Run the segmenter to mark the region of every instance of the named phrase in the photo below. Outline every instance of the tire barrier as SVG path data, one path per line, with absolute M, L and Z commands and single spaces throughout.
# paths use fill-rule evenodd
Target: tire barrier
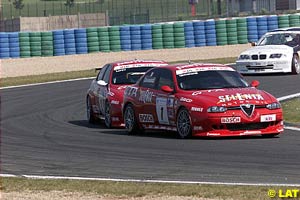
M 267 17 L 263 16 L 261 17 L 257 17 L 257 22 L 258 38 L 259 38 L 267 32 L 268 32 L 268 26 Z
M 20 56 L 20 49 L 19 40 L 19 36 L 18 32 L 12 32 L 14 33 L 10 33 L 8 34 L 9 50 L 9 57 L 14 58 L 19 58 Z
M 54 56 L 61 56 L 65 55 L 65 50 L 64 35 L 62 30 L 57 30 L 52 32 L 53 34 L 53 44 Z
M 238 43 L 240 44 L 244 44 L 248 43 L 248 35 L 247 22 L 246 18 L 238 18 L 237 21 L 237 35 Z
M 206 45 L 209 46 L 216 46 L 217 44 L 216 33 L 215 24 L 215 20 L 206 20 L 204 23 L 205 29 Z
M 116 52 L 121 51 L 121 47 L 120 34 L 120 27 L 118 26 L 110 26 L 112 27 L 108 27 L 109 38 L 110 40 L 109 39 L 110 45 L 110 50 L 114 52 Z
M 54 55 L 54 51 L 53 42 L 54 41 L 53 37 L 53 33 L 51 32 L 41 32 L 41 50 L 42 56 L 52 56 Z
M 131 39 L 130 30 L 130 26 L 123 26 L 121 27 L 120 28 L 120 33 L 121 49 L 123 51 L 131 51 Z
M 296 27 L 300 25 L 300 15 L 298 14 L 293 14 L 289 15 L 289 26 L 292 27 Z
M 163 49 L 163 38 L 162 25 L 160 24 L 153 24 L 151 30 L 152 28 L 152 48 L 155 49 Z
M 184 23 L 181 22 L 177 22 L 173 24 L 174 36 L 174 47 L 177 48 L 184 48 L 185 46 L 185 36 L 184 27 Z
M 246 18 L 247 22 L 247 26 L 248 40 L 250 42 L 255 42 L 259 39 L 258 34 L 257 22 L 255 17 L 248 17 Z
M 226 45 L 228 44 L 227 35 L 227 31 L 226 20 L 220 20 L 216 21 L 216 33 L 217 41 L 217 45 Z
M 175 48 L 175 44 L 174 31 L 173 23 L 165 23 L 167 24 L 162 24 L 163 41 L 163 47 L 167 49 L 174 48 Z
M 287 15 L 279 15 L 278 18 L 278 27 L 281 28 L 286 28 L 290 26 L 289 23 L 289 16 Z
M 76 54 L 84 54 L 88 53 L 87 38 L 87 34 L 86 29 L 82 28 L 80 29 L 75 29 L 74 32 L 75 38 L 75 42 Z
M 99 50 L 102 52 L 110 52 L 111 48 L 110 50 L 110 40 L 109 36 L 108 27 L 101 27 L 97 28 L 97 29 L 99 40 Z
M 131 50 L 135 51 L 137 50 L 141 50 L 142 48 L 141 31 L 141 27 L 137 25 L 133 26 L 130 26 L 130 30 L 131 46 Z
M 188 47 L 194 47 L 196 46 L 195 42 L 194 27 L 194 23 L 190 22 L 185 22 L 184 25 L 184 30 L 185 42 L 185 46 Z M 203 27 L 204 29 L 204 26 Z M 204 33 L 205 35 L 205 32 Z
M 237 20 L 235 19 L 229 19 L 231 20 L 226 20 L 226 26 L 227 34 L 227 38 L 228 44 L 232 45 L 234 44 L 238 44 L 238 39 L 237 24 Z
M 11 57 L 10 56 L 9 40 L 9 34 L 7 33 L 0 33 L 0 57 L 4 59 L 7 58 Z
M 65 54 L 67 55 L 71 55 L 76 54 L 75 36 L 75 34 L 74 29 L 66 29 L 64 30 L 63 30 L 65 46 Z
M 204 21 L 195 21 L 194 23 L 193 21 L 193 25 L 194 41 L 195 46 L 194 44 L 194 46 L 199 47 L 206 46 L 206 38 L 205 29 L 205 25 Z
M 84 28 L 74 29 L 55 30 L 46 32 L 14 32 L 10 33 L 0 32 L 0 59 L 11 58 L 22 58 L 40 56 L 56 56 L 91 53 L 95 52 L 128 51 L 144 50 L 170 48 L 184 48 L 221 45 L 242 44 L 250 42 L 256 42 L 265 33 L 274 29 L 300 26 L 300 14 L 290 14 L 287 15 L 254 16 L 214 20 L 214 19 L 179 22 L 158 23 L 154 24 L 132 25 Z
M 268 16 L 267 19 L 268 27 L 268 31 L 272 31 L 273 30 L 278 29 L 278 16 L 276 15 L 272 15 L 274 16 Z
M 150 24 L 146 24 L 148 25 L 142 25 L 141 28 L 141 38 L 142 46 L 142 50 L 148 50 L 152 49 L 152 44 L 153 46 L 152 39 L 152 28 Z

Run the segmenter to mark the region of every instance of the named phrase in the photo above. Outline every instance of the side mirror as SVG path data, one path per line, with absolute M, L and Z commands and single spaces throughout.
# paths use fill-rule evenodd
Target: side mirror
M 256 42 L 251 42 L 251 46 L 256 46 Z
M 167 93 L 172 93 L 174 91 L 171 87 L 167 85 L 163 85 L 161 88 L 161 90 Z
M 259 86 L 260 82 L 256 80 L 254 80 L 251 82 L 251 86 L 256 88 L 257 87 Z
M 109 83 L 104 82 L 106 81 L 100 80 L 96 82 L 98 83 L 97 84 L 101 86 L 105 86 Z

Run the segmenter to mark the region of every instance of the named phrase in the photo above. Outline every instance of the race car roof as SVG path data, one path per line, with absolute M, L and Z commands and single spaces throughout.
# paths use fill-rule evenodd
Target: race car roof
M 216 70 L 221 70 L 234 71 L 234 69 L 232 67 L 221 64 L 205 63 L 195 63 L 191 64 L 181 64 L 165 66 L 163 67 L 168 68 L 174 71 L 190 69 L 198 69 L 198 71 Z

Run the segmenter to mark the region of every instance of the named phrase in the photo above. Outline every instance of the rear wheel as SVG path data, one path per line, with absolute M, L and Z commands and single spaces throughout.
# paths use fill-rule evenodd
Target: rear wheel
M 94 123 L 96 122 L 96 118 L 95 118 L 93 109 L 92 107 L 91 98 L 88 96 L 86 100 L 87 117 L 89 123 L 95 124 Z
M 134 110 L 133 105 L 129 104 L 130 105 L 127 105 L 125 109 L 124 116 L 125 127 L 130 135 L 135 134 L 137 134 L 139 130 L 136 119 Z
M 190 138 L 192 135 L 192 129 L 190 117 L 188 110 L 184 108 L 183 108 L 179 110 L 177 117 L 177 121 L 176 121 L 178 137 L 183 139 L 186 138 Z
M 105 114 L 104 118 L 105 116 L 104 122 L 105 120 L 105 124 L 107 128 L 111 128 L 112 124 L 111 120 L 111 116 L 110 109 L 111 106 L 108 101 L 107 103 L 106 101 L 105 106 Z
M 292 64 L 291 68 L 292 66 L 292 74 L 299 74 L 300 72 L 300 70 L 299 57 L 296 53 L 293 57 Z

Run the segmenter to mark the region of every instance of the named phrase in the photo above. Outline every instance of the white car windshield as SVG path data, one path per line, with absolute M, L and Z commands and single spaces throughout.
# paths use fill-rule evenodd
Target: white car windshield
M 300 44 L 300 34 L 292 33 L 276 33 L 272 34 L 269 34 L 265 35 L 258 41 L 257 46 L 270 45 L 287 45 L 292 47 L 296 46 Z
M 235 71 L 223 71 L 219 70 L 215 71 L 211 70 L 212 71 L 205 71 L 190 73 L 175 76 L 177 77 L 178 85 L 181 89 L 186 90 L 199 90 L 212 89 L 233 88 L 242 88 L 249 87 L 248 83 L 244 80 L 240 74 Z

